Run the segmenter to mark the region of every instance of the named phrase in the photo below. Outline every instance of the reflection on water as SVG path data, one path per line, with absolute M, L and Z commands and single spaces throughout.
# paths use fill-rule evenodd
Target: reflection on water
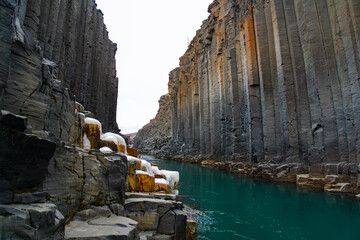
M 249 178 L 240 177 L 220 170 L 206 168 L 194 164 L 171 161 L 161 160 L 145 155 L 145 159 L 158 164 L 161 169 L 175 170 L 180 172 L 179 190 L 183 202 L 190 206 L 194 206 L 203 214 L 195 214 L 193 218 L 199 222 L 199 239 L 209 239 L 214 240 L 229 239 L 341 239 L 360 240 L 360 201 L 343 195 L 329 195 L 322 192 L 309 192 L 299 189 L 293 184 L 286 184 L 257 181 Z

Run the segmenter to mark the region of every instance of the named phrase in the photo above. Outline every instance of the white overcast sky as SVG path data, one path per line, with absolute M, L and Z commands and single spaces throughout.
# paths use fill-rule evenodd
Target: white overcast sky
M 202 23 L 208 16 L 207 9 L 212 0 L 107 0 L 96 0 L 99 9 L 103 12 L 110 39 L 117 44 L 116 60 L 117 64 L 117 75 L 119 79 L 119 87 L 117 113 L 117 121 L 122 133 L 131 133 L 137 131 L 155 117 L 158 109 L 158 101 L 160 96 L 167 93 L 168 73 L 179 65 L 179 58 L 186 52 L 188 41 L 192 40 Z

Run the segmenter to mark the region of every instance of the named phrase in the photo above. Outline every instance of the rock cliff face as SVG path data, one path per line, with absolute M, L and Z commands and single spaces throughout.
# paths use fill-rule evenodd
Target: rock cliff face
M 172 116 L 173 103 L 170 95 L 166 94 L 161 97 L 159 101 L 159 109 L 157 114 L 155 118 L 153 119 L 139 131 L 134 139 L 134 146 L 138 149 L 144 152 L 160 153 L 164 151 L 170 151 L 168 149 L 172 134 L 171 131 L 171 114 Z
M 46 130 L 51 131 L 58 137 L 64 140 L 68 140 L 70 126 L 74 120 L 72 116 L 75 100 L 81 103 L 101 121 L 105 131 L 118 129 L 116 122 L 117 82 L 115 66 L 115 59 L 116 45 L 110 41 L 103 20 L 103 14 L 97 8 L 94 0 L 69 1 L 63 0 L 55 1 L 21 0 L 0 0 L 0 52 L 1 56 L 0 63 L 0 108 L 19 114 L 27 116 L 30 123 L 34 130 Z
M 263 161 L 303 163 L 313 166 L 325 163 L 335 163 L 344 162 L 355 164 L 360 163 L 360 61 L 360 1 L 336 1 L 330 0 L 306 1 L 302 0 L 288 1 L 261 1 L 215 0 L 209 7 L 210 16 L 203 24 L 185 54 L 180 59 L 180 67 L 170 73 L 169 92 L 173 100 L 172 121 L 172 134 L 173 150 L 180 152 L 180 146 L 189 154 L 208 154 L 219 160 L 229 160 L 255 163 Z

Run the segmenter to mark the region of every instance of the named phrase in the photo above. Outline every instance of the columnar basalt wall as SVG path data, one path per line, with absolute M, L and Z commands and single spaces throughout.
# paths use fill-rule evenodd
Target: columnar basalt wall
M 258 162 L 263 161 L 288 162 L 301 162 L 311 165 L 342 162 L 359 163 L 360 157 L 360 2 L 353 0 L 340 1 L 328 0 L 307 1 L 303 0 L 275 0 L 265 1 L 215 0 L 209 7 L 210 16 L 202 25 L 185 54 L 180 59 L 180 67 L 170 72 L 169 91 L 173 101 L 172 122 L 172 137 L 178 152 L 182 151 L 188 154 L 207 154 L 223 160 Z
M 0 37 L 0 52 L 1 56 L 0 65 L 0 108 L 26 116 L 35 130 L 48 130 L 54 132 L 59 137 L 66 139 L 66 134 L 73 120 L 69 114 L 74 112 L 74 101 L 80 102 L 102 122 L 105 131 L 118 129 L 116 122 L 117 83 L 115 64 L 116 45 L 109 40 L 107 31 L 103 21 L 103 14 L 97 8 L 94 0 L 69 1 L 65 0 L 50 1 L 40 0 L 0 0 L 0 7 Z M 59 123 L 52 120 L 62 119 Z

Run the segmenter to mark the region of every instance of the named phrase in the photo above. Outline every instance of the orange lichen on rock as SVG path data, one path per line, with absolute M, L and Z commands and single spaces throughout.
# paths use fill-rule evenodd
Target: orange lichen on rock
M 159 183 L 155 182 L 155 191 L 158 192 L 162 192 L 166 194 L 170 194 L 172 191 L 170 186 L 168 185 L 170 184 Z
M 155 177 L 153 177 L 145 173 L 143 174 L 137 173 L 136 176 L 136 191 L 141 192 L 155 192 Z
M 135 157 L 140 158 L 141 156 L 140 152 L 135 148 L 133 147 L 127 147 L 127 151 L 128 155 Z
M 126 154 L 126 146 L 125 146 L 121 144 L 119 144 L 117 150 L 118 152 L 122 152 L 122 153 Z
M 93 149 L 99 149 L 100 147 L 100 139 L 101 131 L 100 126 L 96 125 L 97 124 L 92 124 L 86 123 L 84 128 L 84 132 L 86 135 L 90 143 L 90 148 Z
M 134 161 L 128 161 L 127 184 L 127 191 L 130 192 L 135 192 L 136 188 L 136 162 Z
M 100 141 L 100 148 L 104 147 L 108 147 L 113 151 L 117 152 L 118 151 L 118 147 L 113 141 L 101 140 Z

